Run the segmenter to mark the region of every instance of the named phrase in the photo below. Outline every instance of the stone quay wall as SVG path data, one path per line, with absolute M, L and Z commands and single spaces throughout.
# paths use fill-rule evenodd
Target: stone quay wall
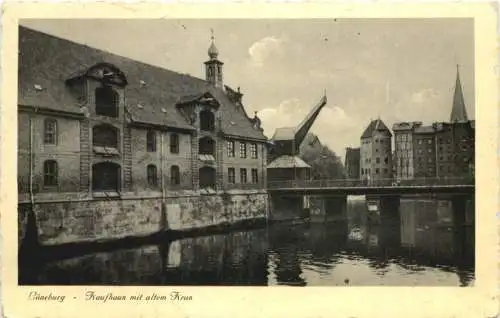
M 233 191 L 208 195 L 194 195 L 190 194 L 166 197 L 99 199 L 92 199 L 74 200 L 67 202 L 35 202 L 33 209 L 35 218 L 39 244 L 45 245 L 56 245 L 68 243 L 97 242 L 130 237 L 149 236 L 166 230 L 177 231 L 200 229 L 211 226 L 224 225 L 229 225 L 243 221 L 266 219 L 268 214 L 268 195 L 266 191 L 260 190 Z M 26 232 L 26 217 L 30 203 L 19 203 L 19 215 L 18 230 L 20 243 Z

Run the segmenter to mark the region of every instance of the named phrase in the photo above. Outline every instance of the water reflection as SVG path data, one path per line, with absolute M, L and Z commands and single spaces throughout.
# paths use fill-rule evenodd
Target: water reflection
M 314 223 L 298 225 L 278 224 L 265 229 L 184 239 L 165 243 L 93 254 L 40 264 L 36 279 L 36 284 L 121 285 L 287 285 L 291 286 L 320 285 L 440 285 L 463 286 L 472 285 L 474 278 L 474 235 L 472 226 L 454 226 L 451 205 L 444 201 L 432 200 L 401 200 L 399 209 L 380 211 L 380 222 L 371 222 L 368 216 L 365 202 L 349 202 L 347 220 L 335 223 Z

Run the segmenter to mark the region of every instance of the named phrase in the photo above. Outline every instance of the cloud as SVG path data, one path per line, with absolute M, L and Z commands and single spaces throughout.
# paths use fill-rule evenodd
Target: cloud
M 265 37 L 259 40 L 252 44 L 248 50 L 252 63 L 257 66 L 261 66 L 270 58 L 280 54 L 282 52 L 282 48 L 284 41 L 281 39 L 271 36 Z
M 434 99 L 438 96 L 438 92 L 432 89 L 424 89 L 419 91 L 412 94 L 410 99 L 413 103 L 422 104 Z

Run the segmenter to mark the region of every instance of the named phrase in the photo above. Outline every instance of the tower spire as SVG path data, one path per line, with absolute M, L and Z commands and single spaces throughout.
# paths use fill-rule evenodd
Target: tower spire
M 450 117 L 450 122 L 463 122 L 468 120 L 464 99 L 460 77 L 459 68 L 458 63 L 456 66 L 457 70 L 456 75 L 456 80 L 453 101 L 452 109 Z

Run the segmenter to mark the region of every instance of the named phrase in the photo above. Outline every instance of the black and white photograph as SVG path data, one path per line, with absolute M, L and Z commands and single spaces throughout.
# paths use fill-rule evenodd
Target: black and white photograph
M 475 213 L 476 86 L 474 18 L 421 18 L 213 19 L 62 19 L 22 19 L 18 26 L 17 111 L 18 285 L 189 286 L 439 286 L 472 288 L 476 283 Z

